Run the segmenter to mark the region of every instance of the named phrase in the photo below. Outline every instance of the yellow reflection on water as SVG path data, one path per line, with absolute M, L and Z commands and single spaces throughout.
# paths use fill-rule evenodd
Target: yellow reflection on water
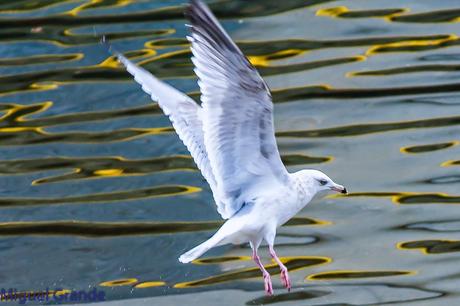
M 289 220 L 285 225 L 288 226 L 302 226 L 306 225 L 317 226 L 328 226 L 333 224 L 333 222 L 331 221 L 316 219 L 305 217 L 294 217 Z
M 408 14 L 400 16 L 394 16 L 391 21 L 397 22 L 420 23 L 453 23 L 460 22 L 460 14 L 458 9 L 453 7 L 447 9 L 437 10 L 433 9 L 426 11 L 417 12 L 412 14 Z
M 438 39 L 408 40 L 378 45 L 373 46 L 366 51 L 364 55 L 369 56 L 374 55 L 386 52 L 404 52 L 419 51 L 420 49 L 425 50 L 425 47 L 431 48 L 432 47 L 442 47 L 444 43 L 456 41 L 459 39 L 457 35 L 451 34 L 444 38 Z M 353 73 L 350 74 L 353 75 Z
M 253 259 L 249 256 L 224 256 L 220 257 L 212 257 L 202 258 L 196 259 L 191 262 L 194 264 L 201 265 L 218 264 L 230 262 L 239 261 L 246 261 L 251 260 Z
M 258 267 L 254 267 L 248 268 L 234 270 L 218 275 L 192 281 L 178 283 L 174 285 L 174 288 L 188 288 L 213 285 L 219 283 L 227 282 L 252 278 L 261 278 L 262 276 Z M 313 266 L 317 266 L 330 263 L 332 259 L 328 257 L 308 256 L 296 256 L 292 257 L 280 257 L 280 259 L 290 271 L 294 271 L 307 268 Z M 275 263 L 264 266 L 270 274 L 279 274 L 279 266 Z
M 441 163 L 441 167 L 445 167 L 456 166 L 460 165 L 460 160 L 447 160 L 449 161 L 444 161 L 446 162 Z
M 103 169 L 101 170 L 97 170 L 93 172 L 94 175 L 99 176 L 119 176 L 123 174 L 124 170 L 122 169 Z
M 266 56 L 247 56 L 248 60 L 252 63 L 251 64 L 257 67 L 264 67 L 268 66 L 268 61 L 266 58 Z
M 39 82 L 30 84 L 29 89 L 35 91 L 44 91 L 57 89 L 61 83 L 57 81 L 47 81 L 45 82 Z M 25 91 L 23 90 L 22 90 L 20 91 L 23 92 Z M 29 90 L 25 90 L 26 91 L 28 91 Z
M 401 15 L 410 11 L 410 10 L 406 8 L 388 9 L 363 10 L 351 10 L 345 6 L 339 6 L 335 7 L 320 9 L 316 11 L 316 16 L 326 16 L 336 18 L 366 18 L 370 17 L 379 18 L 383 18 L 391 22 L 391 18 Z
M 413 154 L 429 152 L 445 149 L 450 148 L 456 146 L 460 143 L 459 141 L 453 141 L 449 142 L 439 143 L 412 146 L 404 147 L 400 148 L 400 152 L 406 154 Z
M 106 0 L 86 0 L 84 3 L 64 13 L 66 14 L 75 17 L 82 11 L 93 7 L 99 4 L 106 2 Z M 112 5 L 106 4 L 105 3 L 104 8 L 115 7 L 123 7 L 135 1 L 133 0 L 116 0 Z
M 156 55 L 157 53 L 155 50 L 151 49 L 140 49 L 142 50 L 137 50 L 129 52 L 123 54 L 131 60 L 133 60 L 139 58 L 151 57 Z M 114 69 L 123 67 L 123 66 L 118 60 L 116 56 L 110 56 L 104 60 L 100 63 L 91 67 L 98 68 L 96 67 L 103 68 L 109 68 Z
M 124 286 L 131 285 L 136 283 L 139 281 L 135 278 L 127 278 L 125 279 L 119 279 L 110 281 L 106 281 L 99 284 L 99 286 L 107 287 L 111 287 Z
M 460 240 L 438 239 L 432 239 L 430 240 L 419 240 L 413 241 L 401 242 L 396 245 L 397 249 L 402 250 L 414 250 L 412 249 L 419 250 L 423 254 L 427 255 L 436 254 L 441 254 L 455 252 L 460 252 Z
M 285 49 L 287 50 L 283 50 L 269 54 L 263 55 L 257 55 L 247 56 L 248 59 L 251 63 L 252 64 L 257 67 L 268 67 L 270 62 L 276 60 L 278 60 L 298 56 L 307 52 L 306 50 L 294 49 Z
M 341 194 L 332 194 L 327 196 L 327 198 L 338 198 L 363 197 L 387 197 L 391 198 L 396 197 L 403 194 L 409 194 L 409 193 L 389 192 L 352 192 L 345 195 Z
M 59 141 L 65 143 L 83 143 L 118 142 L 134 140 L 149 135 L 158 135 L 172 132 L 172 128 L 168 127 L 162 128 L 130 128 L 115 130 L 108 132 L 96 132 L 92 133 L 86 132 L 73 132 L 53 133 L 44 131 L 42 128 L 36 127 L 6 127 L 4 128 L 0 128 L 0 133 L 26 133 L 22 136 L 3 140 L 3 145 L 23 145 L 39 143 L 46 143 Z
M 328 196 L 330 198 L 353 197 L 389 197 L 394 204 L 412 205 L 419 204 L 460 204 L 460 196 L 450 195 L 446 193 L 436 192 L 428 193 L 430 192 L 365 192 L 360 193 L 350 193 L 346 195 L 337 194 Z
M 312 274 L 306 277 L 306 280 L 326 280 L 349 279 L 369 278 L 382 277 L 397 276 L 406 275 L 413 275 L 417 273 L 416 271 L 398 271 L 400 270 L 393 271 L 383 270 L 379 271 L 357 270 L 336 270 L 332 271 L 328 271 Z
M 49 235 L 72 235 L 90 237 L 128 236 L 135 235 L 159 235 L 188 232 L 209 231 L 218 229 L 223 223 L 222 221 L 168 222 L 100 222 L 76 220 L 62 220 L 58 221 L 22 221 L 0 222 L 0 236 Z M 94 194 L 69 198 L 12 198 L 0 200 L 0 206 L 3 207 L 35 205 L 48 205 L 70 203 L 89 203 L 123 201 L 132 199 L 149 198 L 163 196 L 175 196 L 179 194 L 186 194 L 188 190 L 177 190 L 179 186 L 170 186 L 168 191 L 164 189 L 169 186 L 162 186 L 148 189 L 134 189 L 127 192 L 106 193 Z M 294 217 L 291 221 L 297 226 L 298 218 Z M 315 224 L 303 222 L 304 226 L 310 226 Z M 290 221 L 283 226 L 291 226 Z
M 4 128 L 0 128 L 0 133 L 13 133 L 24 132 L 28 131 L 39 132 L 37 133 L 43 132 L 40 128 L 28 127 L 6 127 Z
M 49 293 L 57 296 L 68 294 L 70 294 L 72 291 L 68 289 L 62 289 L 64 290 L 53 291 Z
M 64 82 L 52 81 L 46 81 L 42 82 L 38 82 L 29 84 L 19 90 L 14 89 L 10 90 L 5 90 L 0 93 L 0 96 L 13 95 L 11 94 L 22 93 L 41 91 L 45 91 L 57 89 L 60 85 L 65 84 Z
M 39 205 L 68 204 L 87 203 L 103 202 L 107 203 L 112 202 L 116 202 L 124 200 L 131 200 L 147 198 L 151 198 L 166 197 L 184 195 L 200 192 L 202 189 L 198 187 L 181 185 L 161 185 L 156 187 L 134 189 L 101 193 L 93 193 L 84 195 L 60 197 L 46 197 L 34 198 L 30 197 L 20 198 L 4 198 L 0 199 L 0 207 L 23 206 Z
M 47 110 L 53 105 L 53 101 L 43 101 L 45 102 L 36 103 L 28 105 L 12 104 L 9 105 L 10 108 L 8 110 L 1 118 L 0 116 L 0 122 L 3 121 L 24 122 L 25 120 L 24 118 L 33 114 L 41 113 Z
M 133 111 L 139 114 L 156 114 L 157 106 L 150 106 L 141 111 L 134 109 L 100 112 L 87 112 L 63 115 L 43 117 L 31 119 L 27 118 L 34 114 L 43 113 L 54 104 L 50 101 L 46 101 L 29 105 L 11 104 L 0 104 L 0 112 L 3 112 L 0 118 L 0 133 L 18 133 L 13 137 L 5 137 L 1 139 L 1 145 L 24 145 L 54 142 L 82 143 L 113 142 L 128 141 L 149 135 L 158 135 L 173 132 L 172 127 L 149 128 L 129 128 L 109 131 L 95 132 L 89 132 L 71 131 L 59 133 L 48 132 L 43 129 L 50 126 L 78 123 L 80 119 L 87 121 L 105 120 L 112 116 L 116 117 L 127 116 L 127 112 Z
M 166 283 L 162 281 L 147 281 L 145 282 L 140 282 L 133 286 L 136 288 L 148 288 L 155 287 L 164 286 Z
M 345 6 L 340 6 L 338 7 L 326 8 L 317 10 L 316 13 L 317 16 L 323 16 L 336 17 L 346 12 L 349 12 L 349 9 Z
M 42 171 L 41 165 L 46 164 L 49 169 L 63 169 L 74 168 L 72 172 L 61 173 L 57 175 L 44 177 L 34 180 L 32 184 L 37 184 L 59 182 L 67 180 L 82 180 L 103 178 L 107 176 L 137 176 L 146 175 L 159 172 L 174 172 L 197 171 L 191 156 L 179 155 L 171 156 L 137 160 L 126 159 L 120 156 L 89 157 L 79 158 L 60 157 L 50 158 L 36 159 L 16 160 L 0 161 L 0 173 L 11 173 L 8 167 L 14 167 L 17 174 L 24 173 Z

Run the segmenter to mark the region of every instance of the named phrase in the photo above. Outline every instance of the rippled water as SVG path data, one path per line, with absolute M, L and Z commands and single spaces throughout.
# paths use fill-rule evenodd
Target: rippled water
M 330 196 L 313 202 L 278 232 L 278 253 L 290 269 L 294 290 L 287 294 L 279 281 L 277 268 L 262 251 L 268 270 L 274 274 L 276 296 L 264 297 L 262 276 L 249 257 L 249 246 L 216 248 L 191 265 L 179 264 L 177 256 L 210 236 L 221 223 L 208 187 L 162 113 L 97 41 L 104 33 L 118 49 L 160 77 L 198 99 L 198 91 L 185 36 L 182 1 L 71 0 L 21 1 L 0 0 L 0 261 L 0 288 L 16 288 L 21 291 L 50 289 L 87 290 L 95 287 L 105 291 L 109 300 L 138 299 L 139 305 L 218 305 L 456 305 L 460 300 L 460 213 L 459 209 L 460 55 L 459 37 L 460 7 L 457 0 L 431 1 L 284 0 L 221 1 L 210 6 L 264 77 L 273 91 L 277 137 L 283 159 L 292 172 L 308 166 L 323 170 L 351 191 L 349 196 Z

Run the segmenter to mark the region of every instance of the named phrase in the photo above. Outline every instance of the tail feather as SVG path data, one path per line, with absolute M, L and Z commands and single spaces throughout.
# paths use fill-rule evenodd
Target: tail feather
M 219 241 L 213 237 L 199 245 L 194 248 L 183 254 L 179 257 L 179 261 L 182 263 L 188 263 L 194 260 L 202 255 L 210 249 L 218 244 Z
M 183 263 L 188 263 L 194 260 L 202 255 L 210 249 L 214 247 L 234 242 L 233 234 L 239 231 L 241 227 L 241 224 L 235 223 L 235 219 L 229 219 L 211 238 L 180 256 L 179 261 Z

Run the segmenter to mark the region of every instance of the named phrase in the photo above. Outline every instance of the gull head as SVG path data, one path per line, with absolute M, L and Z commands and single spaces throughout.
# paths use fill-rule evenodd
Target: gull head
M 297 172 L 303 181 L 315 191 L 317 192 L 324 191 L 332 191 L 344 194 L 347 194 L 347 189 L 341 185 L 336 183 L 324 173 L 318 170 L 314 170 L 308 169 L 310 170 L 302 170 Z

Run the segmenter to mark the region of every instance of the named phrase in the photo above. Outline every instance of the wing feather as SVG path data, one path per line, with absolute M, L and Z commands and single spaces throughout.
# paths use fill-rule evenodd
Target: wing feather
M 161 81 L 146 70 L 138 66 L 119 53 L 115 54 L 127 70 L 142 87 L 143 90 L 151 96 L 152 100 L 156 101 L 170 120 L 176 132 L 191 154 L 202 174 L 210 186 L 213 193 L 216 188 L 216 183 L 207 154 L 204 141 L 202 122 L 200 118 L 201 107 L 188 96 L 169 85 Z
M 195 66 L 195 71 L 199 79 L 199 84 L 202 95 L 204 142 L 216 183 L 216 196 L 221 204 L 221 213 L 224 218 L 228 218 L 238 211 L 245 202 L 250 200 L 252 188 L 269 182 L 282 183 L 287 179 L 287 172 L 280 158 L 274 134 L 273 117 L 273 105 L 268 87 L 255 69 L 225 31 L 206 5 L 200 1 L 192 0 L 186 14 L 191 22 L 191 35 L 189 39 L 193 56 L 192 60 Z

